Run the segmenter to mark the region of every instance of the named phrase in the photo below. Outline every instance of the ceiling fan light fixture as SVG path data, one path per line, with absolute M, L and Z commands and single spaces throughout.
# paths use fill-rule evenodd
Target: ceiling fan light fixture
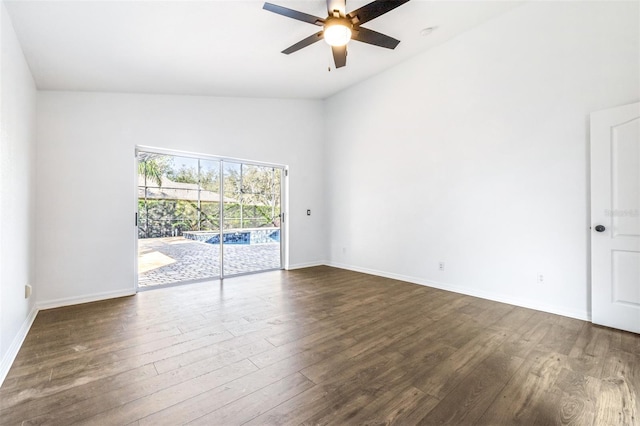
M 351 32 L 352 25 L 348 19 L 344 18 L 336 18 L 332 19 L 329 19 L 325 22 L 323 34 L 325 42 L 331 46 L 344 46 L 351 40 L 352 34 L 352 30 Z
M 313 44 L 323 38 L 330 47 L 336 69 L 346 66 L 347 54 L 346 46 L 352 38 L 359 42 L 392 50 L 396 48 L 400 41 L 392 37 L 360 26 L 379 17 L 406 3 L 411 0 L 375 0 L 346 14 L 346 0 L 326 0 L 327 4 L 328 16 L 324 18 L 267 2 L 263 4 L 263 9 L 293 19 L 317 26 L 322 27 L 321 30 L 305 38 L 283 50 L 282 53 L 288 55 Z

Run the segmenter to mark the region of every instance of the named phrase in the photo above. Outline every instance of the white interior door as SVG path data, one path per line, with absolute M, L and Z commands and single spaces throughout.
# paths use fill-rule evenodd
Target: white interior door
M 591 114 L 591 237 L 592 269 L 592 319 L 594 323 L 633 332 L 640 333 L 640 102 Z

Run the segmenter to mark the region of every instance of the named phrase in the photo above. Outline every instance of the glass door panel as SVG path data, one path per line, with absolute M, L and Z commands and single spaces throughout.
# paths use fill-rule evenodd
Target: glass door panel
M 219 162 L 194 158 L 138 152 L 138 283 L 140 287 L 170 284 L 215 278 L 219 278 L 219 248 L 207 242 L 212 237 L 219 234 Z
M 223 272 L 225 276 L 282 268 L 281 256 L 280 225 L 282 168 L 271 167 L 225 161 L 223 166 L 224 172 L 224 211 L 223 226 L 224 230 L 223 251 Z

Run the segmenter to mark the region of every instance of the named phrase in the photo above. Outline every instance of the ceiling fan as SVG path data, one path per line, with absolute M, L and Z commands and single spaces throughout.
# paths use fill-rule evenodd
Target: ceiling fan
M 285 54 L 290 54 L 323 39 L 331 46 L 336 69 L 346 66 L 347 44 L 351 39 L 373 45 L 390 49 L 394 49 L 401 41 L 378 32 L 360 26 L 400 6 L 410 0 L 376 0 L 364 6 L 346 14 L 346 0 L 326 0 L 328 13 L 327 18 L 322 18 L 270 3 L 265 3 L 263 9 L 294 19 L 323 27 L 322 30 L 296 43 L 281 52 Z

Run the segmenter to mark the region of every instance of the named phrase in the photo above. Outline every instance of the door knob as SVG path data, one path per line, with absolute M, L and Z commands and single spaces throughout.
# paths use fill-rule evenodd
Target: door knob
M 598 225 L 594 227 L 597 232 L 604 232 L 606 228 L 604 228 L 606 227 L 602 225 Z

